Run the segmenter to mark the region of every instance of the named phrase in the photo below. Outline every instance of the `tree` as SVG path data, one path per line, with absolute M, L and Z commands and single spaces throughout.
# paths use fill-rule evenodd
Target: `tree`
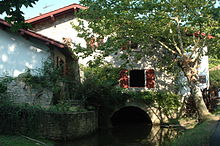
M 21 11 L 21 7 L 23 6 L 28 7 L 33 7 L 33 3 L 34 4 L 39 0 L 0 0 L 0 14 L 6 13 L 7 17 L 6 15 L 5 20 L 11 24 L 15 25 L 14 26 L 13 28 L 15 29 L 27 27 L 28 25 L 24 23 L 25 20 L 23 14 L 25 14 Z
M 188 84 L 191 90 L 191 94 L 195 102 L 198 113 L 201 120 L 208 118 L 211 115 L 208 110 L 203 100 L 201 91 L 198 85 L 199 83 L 198 78 L 199 78 L 197 70 L 202 56 L 206 53 L 203 48 L 208 46 L 214 46 L 219 39 L 220 35 L 219 30 L 219 18 L 215 10 L 215 1 L 205 0 L 81 0 L 81 3 L 89 8 L 80 13 L 79 17 L 83 19 L 88 20 L 88 24 L 83 21 L 79 21 L 79 25 L 74 27 L 80 32 L 79 36 L 83 37 L 88 41 L 92 41 L 96 36 L 96 40 L 100 40 L 105 37 L 108 38 L 106 42 L 98 47 L 94 48 L 94 46 L 86 48 L 78 47 L 78 51 L 87 55 L 92 53 L 96 50 L 101 50 L 105 56 L 117 50 L 130 42 L 138 44 L 141 48 L 142 54 L 141 52 L 142 57 L 150 56 L 156 52 L 159 53 L 162 59 L 158 60 L 164 64 L 163 60 L 165 59 L 167 68 L 178 67 L 184 74 L 187 79 Z M 141 55 L 135 55 L 129 48 L 123 51 L 122 58 L 126 59 L 131 55 L 135 57 L 139 60 Z M 211 47 L 209 52 L 217 52 L 220 48 Z

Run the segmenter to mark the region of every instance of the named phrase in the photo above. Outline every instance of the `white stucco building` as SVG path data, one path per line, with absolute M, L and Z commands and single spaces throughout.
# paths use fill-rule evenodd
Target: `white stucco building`
M 77 37 L 78 33 L 75 29 L 72 28 L 72 24 L 78 24 L 77 17 L 74 15 L 81 9 L 85 9 L 87 8 L 77 4 L 73 4 L 68 6 L 67 6 L 39 16 L 27 20 L 25 21 L 32 25 L 32 30 L 40 34 L 54 39 L 62 43 L 66 43 L 71 42 L 75 43 L 80 44 L 84 47 L 88 44 L 84 39 Z M 123 70 L 121 73 L 120 86 L 126 88 L 132 88 L 149 89 L 154 90 L 163 88 L 168 90 L 174 86 L 173 77 L 169 75 L 165 72 L 162 72 L 161 69 L 157 68 L 154 61 L 147 58 L 149 57 L 144 57 L 132 68 L 126 68 L 129 70 Z M 201 76 L 201 87 L 205 88 L 209 85 L 208 78 L 208 58 L 203 56 L 201 66 L 199 72 Z M 116 66 L 120 65 L 120 61 L 115 59 L 118 57 L 113 55 L 106 58 L 107 62 L 114 63 Z M 83 59 L 79 58 L 79 63 L 85 65 L 89 61 L 93 59 L 92 57 L 88 57 Z M 118 53 L 120 55 L 120 49 Z
M 10 32 L 11 25 L 4 21 L 5 20 L 0 19 L 0 77 L 9 76 L 13 77 L 17 77 L 19 74 L 23 73 L 28 69 L 37 69 L 42 68 L 44 62 L 49 59 L 55 62 L 55 64 L 59 66 L 61 62 L 64 66 L 64 70 L 68 69 L 68 65 L 72 65 L 78 61 L 74 59 L 71 53 L 66 45 L 62 43 L 32 31 L 28 30 L 21 29 L 16 32 Z

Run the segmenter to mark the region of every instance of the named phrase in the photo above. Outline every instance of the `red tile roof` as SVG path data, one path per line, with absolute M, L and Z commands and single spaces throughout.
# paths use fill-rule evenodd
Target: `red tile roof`
M 72 56 L 72 54 L 68 49 L 68 47 L 64 44 L 52 39 L 42 35 L 34 32 L 30 30 L 20 29 L 19 29 L 18 33 L 19 31 L 21 35 L 25 35 L 25 36 L 34 38 L 44 42 L 45 44 L 54 46 L 58 48 L 61 52 L 67 55 Z M 10 24 L 5 21 L 1 19 L 0 20 L 0 29 L 9 28 L 11 27 L 11 24 Z
M 215 37 L 209 34 L 208 35 L 204 33 L 197 32 L 196 31 L 193 35 L 197 37 L 200 35 L 201 36 L 208 37 L 206 38 L 211 39 L 215 38 Z
M 52 17 L 54 17 L 62 15 L 67 13 L 71 13 L 75 11 L 76 10 L 82 9 L 86 9 L 87 7 L 82 6 L 78 4 L 74 4 L 76 3 L 72 4 L 68 6 L 52 11 L 41 15 L 27 20 L 24 22 L 34 24 L 34 23 L 38 23 L 51 18 Z

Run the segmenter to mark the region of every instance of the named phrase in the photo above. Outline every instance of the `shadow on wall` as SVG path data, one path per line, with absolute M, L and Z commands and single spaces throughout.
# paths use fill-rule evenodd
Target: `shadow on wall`
M 24 72 L 27 68 L 34 69 L 42 67 L 43 62 L 50 56 L 49 51 L 48 53 L 49 48 L 45 45 L 39 42 L 34 40 L 30 41 L 26 40 L 20 36 L 16 34 L 12 34 L 12 33 L 0 30 L 0 35 L 5 37 L 0 37 L 0 76 L 4 76 L 6 75 L 14 77 L 18 76 L 19 74 Z

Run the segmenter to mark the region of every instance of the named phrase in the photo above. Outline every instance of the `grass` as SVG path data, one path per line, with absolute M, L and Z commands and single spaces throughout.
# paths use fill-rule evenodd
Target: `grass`
M 175 139 L 170 143 L 169 144 L 167 143 L 164 145 L 171 146 L 204 146 L 209 144 L 209 139 L 212 134 L 213 134 L 217 121 L 213 120 L 211 121 L 206 121 L 202 123 L 195 126 L 195 128 L 187 130 L 181 135 Z
M 209 58 L 209 69 L 210 69 L 216 66 L 220 65 L 220 59 Z
M 31 140 L 28 139 L 24 137 L 20 136 L 12 136 L 4 135 L 0 135 L 0 146 L 53 146 L 54 144 L 54 143 L 49 141 L 40 139 L 41 140 L 37 139 L 38 140 L 41 142 L 42 142 L 42 144 L 38 142 Z M 44 143 L 46 144 L 43 144 Z

